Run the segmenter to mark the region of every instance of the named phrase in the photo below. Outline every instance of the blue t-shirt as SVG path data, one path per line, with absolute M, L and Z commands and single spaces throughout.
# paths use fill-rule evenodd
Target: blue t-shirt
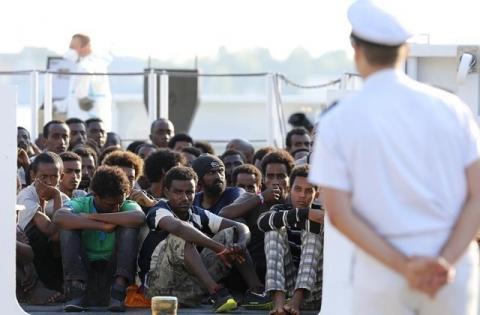
M 220 197 L 216 204 L 211 207 L 206 209 L 215 214 L 218 214 L 222 208 L 231 204 L 240 196 L 246 191 L 242 188 L 234 187 L 227 187 Z M 193 204 L 195 206 L 202 207 L 203 195 L 205 194 L 202 192 L 200 192 L 195 195 L 195 198 Z

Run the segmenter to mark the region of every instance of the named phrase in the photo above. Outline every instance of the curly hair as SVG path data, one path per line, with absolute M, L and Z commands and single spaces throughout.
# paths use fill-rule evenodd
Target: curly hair
M 260 188 L 262 180 L 262 175 L 261 173 L 254 165 L 250 164 L 244 164 L 238 166 L 233 170 L 232 177 L 232 181 L 235 186 L 237 182 L 237 178 L 239 174 L 254 174 L 256 183 Z
M 134 168 L 135 172 L 135 179 L 136 181 L 141 174 L 142 176 L 144 162 L 140 157 L 133 153 L 129 151 L 118 150 L 112 152 L 106 156 L 102 162 L 102 165 L 116 166 L 123 167 Z
M 183 165 L 187 164 L 186 158 L 181 153 L 173 151 L 169 149 L 160 149 L 153 153 L 145 160 L 144 169 L 144 173 L 145 175 L 151 183 L 159 182 L 170 169 L 178 165 L 178 164 Z
M 130 190 L 130 184 L 128 179 L 124 171 L 120 167 L 101 165 L 103 166 L 98 167 L 92 178 L 90 183 L 90 187 L 91 191 L 97 195 L 102 198 L 111 197 L 117 197 L 121 195 L 126 195 Z
M 115 151 L 123 150 L 119 148 L 117 148 L 119 147 L 112 145 L 114 146 L 109 146 L 105 148 L 103 148 L 99 156 L 99 160 L 101 163 L 99 164 L 103 164 L 102 162 L 105 158 L 106 156 Z
M 261 164 L 262 175 L 265 176 L 266 168 L 268 164 L 276 163 L 285 165 L 287 170 L 287 173 L 289 176 L 292 170 L 295 165 L 294 159 L 292 157 L 287 151 L 283 150 L 276 150 L 274 151 L 269 153 L 262 159 Z
M 261 161 L 265 155 L 266 155 L 269 153 L 274 151 L 275 150 L 273 147 L 269 146 L 265 147 L 263 147 L 256 151 L 252 159 L 252 163 L 255 164 L 256 160 L 257 160 Z
M 165 186 L 168 190 L 171 186 L 171 183 L 175 180 L 186 180 L 188 181 L 193 179 L 195 183 L 195 185 L 198 181 L 198 177 L 196 173 L 192 168 L 184 166 L 176 166 L 169 170 L 165 176 Z
M 303 177 L 308 178 L 310 168 L 308 164 L 303 164 L 305 165 L 299 165 L 294 167 L 291 172 L 289 179 L 289 183 L 290 187 L 293 187 L 293 184 L 297 176 L 298 177 Z M 317 186 L 314 185 L 315 189 L 317 189 Z

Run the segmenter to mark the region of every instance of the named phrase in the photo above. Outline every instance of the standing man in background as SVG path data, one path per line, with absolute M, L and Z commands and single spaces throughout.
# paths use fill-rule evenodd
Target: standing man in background
M 112 126 L 111 116 L 112 108 L 112 98 L 110 89 L 109 78 L 105 75 L 77 75 L 71 76 L 70 83 L 69 96 L 66 102 L 66 109 L 67 118 L 75 117 L 85 121 L 91 118 L 100 118 L 104 121 L 107 131 L 110 131 Z M 86 35 L 82 34 L 76 34 L 72 36 L 69 48 L 64 58 L 73 62 L 77 65 L 75 72 L 86 73 L 107 73 L 108 60 L 92 53 L 90 38 Z
M 408 53 L 407 40 L 411 35 L 394 15 L 367 0 L 353 3 L 347 14 L 352 26 L 351 40 L 357 70 L 365 80 L 362 90 L 341 101 L 322 115 L 316 139 L 310 180 L 321 187 L 327 212 L 333 225 L 356 244 L 356 258 L 352 260 L 353 306 L 356 315 L 450 315 L 478 315 L 478 247 L 473 241 L 480 224 L 480 132 L 471 111 L 457 96 L 412 80 L 402 72 Z

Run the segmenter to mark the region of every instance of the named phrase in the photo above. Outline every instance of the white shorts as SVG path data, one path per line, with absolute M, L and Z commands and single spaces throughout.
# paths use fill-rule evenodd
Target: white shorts
M 361 250 L 357 250 L 352 264 L 353 306 L 354 315 L 478 315 L 479 259 L 478 245 L 473 241 L 465 253 L 456 264 L 456 275 L 453 282 L 441 288 L 434 299 L 419 291 L 410 289 L 405 279 L 401 276 Z M 389 239 L 390 243 L 404 252 L 408 255 L 434 255 L 445 241 L 451 231 L 436 234 L 394 239 Z

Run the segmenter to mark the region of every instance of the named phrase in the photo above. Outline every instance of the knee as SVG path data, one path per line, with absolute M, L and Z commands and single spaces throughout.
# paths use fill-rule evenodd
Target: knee
M 116 236 L 123 239 L 125 238 L 130 239 L 134 239 L 136 240 L 138 236 L 139 230 L 138 228 L 134 228 L 128 227 L 119 226 L 116 230 Z
M 270 230 L 272 231 L 265 232 L 264 237 L 265 241 L 270 241 L 279 240 L 283 238 L 281 233 L 279 231 L 275 230 Z
M 80 239 L 81 235 L 81 230 L 70 230 L 60 229 L 59 234 L 61 243 L 70 242 L 71 242 L 75 240 Z

